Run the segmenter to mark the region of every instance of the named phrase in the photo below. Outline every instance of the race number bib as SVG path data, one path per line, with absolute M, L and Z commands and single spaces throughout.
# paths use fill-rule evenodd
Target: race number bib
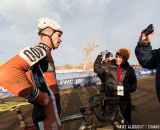
M 46 50 L 40 47 L 27 47 L 23 49 L 19 54 L 19 56 L 23 58 L 30 66 L 32 66 L 43 58 L 47 55 L 46 52 Z
M 124 86 L 117 86 L 117 95 L 122 96 L 124 96 Z

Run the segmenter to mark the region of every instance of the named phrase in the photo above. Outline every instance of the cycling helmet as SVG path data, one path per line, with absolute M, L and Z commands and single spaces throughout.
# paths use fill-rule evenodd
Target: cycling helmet
M 49 27 L 54 30 L 57 31 L 61 32 L 62 34 L 63 32 L 61 26 L 59 25 L 60 24 L 55 21 L 51 19 L 47 18 L 41 18 L 39 19 L 38 20 L 38 25 L 37 25 L 39 33 L 40 34 L 42 30 L 48 27 Z

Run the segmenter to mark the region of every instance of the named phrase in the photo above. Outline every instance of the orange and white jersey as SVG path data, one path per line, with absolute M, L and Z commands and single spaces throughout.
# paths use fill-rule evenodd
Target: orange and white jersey
M 51 52 L 49 52 L 45 58 L 40 65 L 41 65 L 41 67 L 43 70 L 45 78 L 45 80 L 47 83 L 49 87 L 50 87 L 54 94 L 59 94 L 59 90 L 56 77 L 55 68 L 54 62 L 52 56 L 51 57 Z
M 35 101 L 35 100 L 39 103 L 40 103 L 44 100 L 44 94 L 48 92 L 49 97 L 49 101 L 48 105 L 44 106 L 44 111 L 46 115 L 46 119 L 39 124 L 41 130 L 60 130 L 61 128 L 61 122 L 59 118 L 56 106 L 55 98 L 52 89 L 50 89 L 44 79 L 43 69 L 45 69 L 38 64 L 42 63 L 42 65 L 45 60 L 44 60 L 50 52 L 50 47 L 49 49 L 45 44 L 41 43 L 34 47 L 29 47 L 25 48 L 17 55 L 2 65 L 0 67 L 0 86 L 2 86 L 7 89 L 12 93 L 18 96 L 26 90 L 32 86 L 33 90 L 31 94 L 27 97 L 24 97 L 30 101 Z M 30 72 L 36 75 L 35 76 L 37 75 L 40 82 L 36 82 L 35 83 L 36 79 L 34 76 L 34 82 L 31 82 L 25 73 L 30 70 L 34 70 Z M 52 82 L 53 85 L 56 84 L 56 77 L 53 84 Z M 40 86 L 38 86 L 38 83 L 40 83 Z M 54 77 L 54 75 L 51 76 Z
M 61 129 L 61 122 L 59 117 L 57 108 L 56 104 L 56 100 L 54 94 L 55 87 L 57 90 L 58 88 L 56 80 L 55 72 L 54 63 L 52 59 L 51 60 L 47 59 L 47 57 L 52 58 L 50 54 L 49 56 L 50 52 L 48 55 L 37 64 L 35 64 L 32 68 L 27 74 L 29 79 L 35 84 L 37 88 L 43 92 L 45 92 L 49 94 L 50 100 L 48 105 L 44 107 L 44 110 L 46 118 L 43 120 L 45 121 L 37 122 L 39 129 L 52 130 L 52 129 L 54 130 Z
M 46 57 L 47 53 L 49 52 L 46 45 L 44 44 L 39 44 L 39 46 L 33 47 L 27 47 L 23 49 L 20 53 L 12 58 L 8 61 L 2 65 L 0 67 L 0 85 L 7 89 L 12 93 L 18 96 L 20 96 L 20 93 L 24 90 L 34 85 L 27 79 L 26 73 L 33 65 L 37 63 L 45 57 Z

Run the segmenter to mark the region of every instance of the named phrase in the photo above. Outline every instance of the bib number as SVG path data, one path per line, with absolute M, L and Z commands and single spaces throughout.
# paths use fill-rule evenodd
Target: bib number
M 124 96 L 124 86 L 117 86 L 117 95 L 122 96 Z

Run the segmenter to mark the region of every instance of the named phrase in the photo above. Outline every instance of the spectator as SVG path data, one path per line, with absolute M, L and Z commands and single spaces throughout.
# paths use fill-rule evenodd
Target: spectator
M 138 60 L 141 66 L 148 69 L 156 69 L 156 89 L 158 100 L 160 101 L 160 73 L 160 49 L 152 49 L 151 42 L 151 40 L 154 34 L 154 32 L 151 33 L 147 35 L 145 35 L 144 30 L 143 30 L 140 35 L 138 43 L 135 49 L 135 53 Z
M 111 62 L 109 62 L 104 66 L 100 66 L 101 59 L 99 58 L 96 59 L 94 69 L 95 72 L 100 74 L 104 74 L 105 78 L 105 92 L 106 96 L 113 97 L 117 97 L 119 100 L 119 106 L 120 108 L 125 121 L 124 121 L 126 125 L 130 125 L 132 124 L 131 119 L 131 97 L 130 93 L 134 92 L 136 90 L 137 86 L 137 81 L 134 69 L 129 65 L 128 60 L 131 54 L 130 50 L 126 48 L 122 48 L 118 50 L 117 51 L 115 57 Z

